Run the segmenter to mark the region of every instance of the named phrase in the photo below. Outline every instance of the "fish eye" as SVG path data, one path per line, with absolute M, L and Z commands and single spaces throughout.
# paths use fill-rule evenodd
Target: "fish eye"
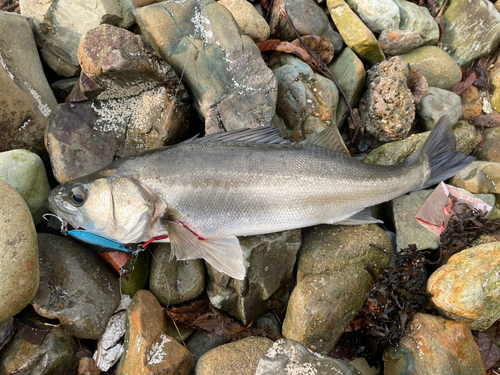
M 87 195 L 87 191 L 83 186 L 78 184 L 79 185 L 75 185 L 70 189 L 69 193 L 69 197 L 74 205 L 76 206 L 80 206 L 85 202 Z

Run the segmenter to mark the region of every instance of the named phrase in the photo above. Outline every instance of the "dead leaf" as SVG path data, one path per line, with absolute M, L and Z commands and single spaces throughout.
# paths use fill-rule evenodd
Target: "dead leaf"
M 500 351 L 496 343 L 490 340 L 485 332 L 479 332 L 478 337 L 478 345 L 481 355 L 483 361 L 486 369 L 490 369 L 500 358 Z
M 287 53 L 292 53 L 299 57 L 306 62 L 310 62 L 312 58 L 304 49 L 297 46 L 289 42 L 282 41 L 278 39 L 270 39 L 263 42 L 256 43 L 258 47 L 261 52 L 270 51 L 279 51 Z
M 461 81 L 457 85 L 453 87 L 451 91 L 458 95 L 462 94 L 462 93 L 474 83 L 478 77 L 476 73 L 473 71 L 466 76 L 465 80 Z
M 414 97 L 415 105 L 421 102 L 422 99 L 429 95 L 428 90 L 429 92 L 429 87 L 426 79 L 423 74 L 413 67 L 411 67 L 409 73 L 407 80 L 407 85 Z
M 493 111 L 491 113 L 474 118 L 471 119 L 475 125 L 489 128 L 496 127 L 500 126 L 500 113 Z
M 476 66 L 474 69 L 475 74 L 476 72 L 477 78 L 473 84 L 474 86 L 479 87 L 485 88 L 488 87 L 488 83 L 487 82 L 488 80 L 486 74 L 484 70 L 481 66 Z
M 28 342 L 34 345 L 41 346 L 46 336 L 51 330 L 54 327 L 50 325 L 43 325 L 35 324 L 27 320 L 23 319 L 15 319 L 17 329 L 23 338 Z
M 439 44 L 444 33 L 444 32 L 446 25 L 446 24 L 442 22 L 441 16 L 438 16 L 434 18 L 437 24 L 438 24 L 439 32 L 438 44 Z
M 334 56 L 334 48 L 331 42 L 325 39 L 315 35 L 307 35 L 301 37 L 304 42 L 315 56 L 318 60 L 326 64 L 330 63 Z M 291 43 L 305 50 L 305 48 L 299 39 L 296 39 Z

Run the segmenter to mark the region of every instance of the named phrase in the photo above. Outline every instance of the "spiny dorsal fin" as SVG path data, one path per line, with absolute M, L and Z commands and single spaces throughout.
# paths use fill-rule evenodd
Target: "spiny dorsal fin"
M 185 144 L 197 144 L 210 143 L 233 142 L 253 143 L 280 144 L 290 145 L 294 143 L 281 137 L 279 129 L 269 126 L 250 129 L 243 129 L 220 133 L 211 134 L 201 138 L 196 136 L 181 143 Z
M 331 125 L 320 133 L 313 137 L 305 140 L 300 144 L 309 145 L 314 145 L 318 146 L 334 151 L 338 153 L 345 153 L 350 154 L 347 148 L 344 143 L 336 125 Z

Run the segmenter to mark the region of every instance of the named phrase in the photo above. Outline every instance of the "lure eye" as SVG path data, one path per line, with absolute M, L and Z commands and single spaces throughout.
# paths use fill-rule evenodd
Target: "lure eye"
M 74 185 L 69 192 L 69 197 L 75 206 L 80 206 L 84 203 L 87 196 L 87 192 L 85 188 L 81 185 Z

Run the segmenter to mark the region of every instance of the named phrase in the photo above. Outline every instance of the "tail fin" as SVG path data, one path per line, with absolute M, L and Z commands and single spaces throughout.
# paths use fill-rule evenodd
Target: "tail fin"
M 455 175 L 475 160 L 475 158 L 455 151 L 456 144 L 456 140 L 452 130 L 452 125 L 450 119 L 446 116 L 441 117 L 432 130 L 428 138 L 422 147 L 405 162 L 409 164 L 422 163 L 429 165 L 430 175 L 424 183 L 421 189 L 423 189 L 447 179 Z

